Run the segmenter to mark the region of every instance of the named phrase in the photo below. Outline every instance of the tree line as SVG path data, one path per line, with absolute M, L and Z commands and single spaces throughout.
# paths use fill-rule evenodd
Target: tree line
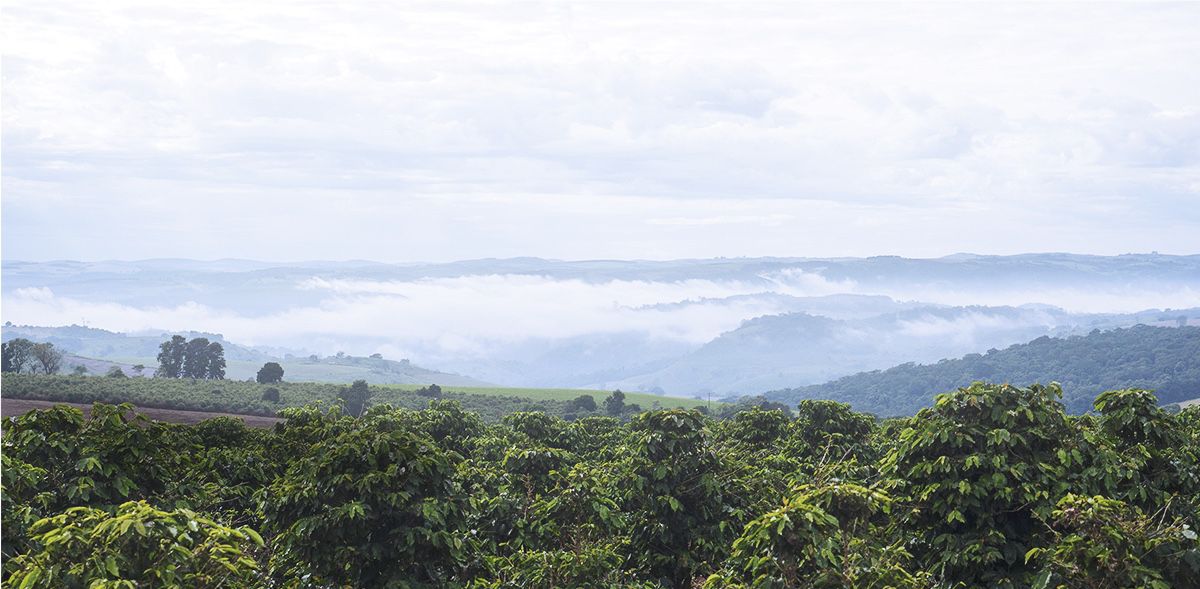
M 458 587 L 473 589 L 579 587 L 626 588 L 1029 588 L 1065 587 L 1194 588 L 1200 583 L 1200 408 L 1169 414 L 1147 390 L 1105 391 L 1086 415 L 1067 414 L 1058 385 L 1022 387 L 977 383 L 947 394 L 912 418 L 880 420 L 837 402 L 804 400 L 791 411 L 748 407 L 722 420 L 683 409 L 644 411 L 628 420 L 596 415 L 569 422 L 543 413 L 515 412 L 491 424 L 452 401 L 427 397 L 428 408 L 416 410 L 361 403 L 346 386 L 342 403 L 284 409 L 285 422 L 257 431 L 227 417 L 186 426 L 147 422 L 127 406 L 95 405 L 89 417 L 63 406 L 18 417 L 3 428 L 3 539 L 5 583 L 14 587 L 149 586 L 277 588 Z
M 16 338 L 0 345 L 0 359 L 2 359 L 2 373 L 27 373 L 56 374 L 62 369 L 63 353 L 51 343 L 36 343 L 24 338 Z

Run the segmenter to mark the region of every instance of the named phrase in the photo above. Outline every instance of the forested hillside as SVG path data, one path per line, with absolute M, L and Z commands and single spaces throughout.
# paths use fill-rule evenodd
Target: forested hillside
M 1057 388 L 979 384 L 943 397 L 913 418 L 881 422 L 835 402 L 802 401 L 794 419 L 777 410 L 749 409 L 723 421 L 682 409 L 645 412 L 627 422 L 604 416 L 569 422 L 539 413 L 514 413 L 491 425 L 453 402 L 436 400 L 424 411 L 378 407 L 355 419 L 334 409 L 292 408 L 272 430 L 252 430 L 227 417 L 181 427 L 130 418 L 127 407 L 96 405 L 86 420 L 78 409 L 62 407 L 25 414 L 3 427 L 3 541 L 5 586 L 27 588 L 97 587 L 382 588 L 556 589 L 563 587 L 626 588 L 841 588 L 1084 587 L 1187 589 L 1200 586 L 1200 495 L 1200 408 L 1169 415 L 1147 391 L 1112 391 L 1098 397 L 1095 416 L 1066 415 Z
M 1019 384 L 1060 382 L 1066 392 L 1064 402 L 1069 412 L 1078 413 L 1089 410 L 1093 398 L 1102 391 L 1134 387 L 1154 390 L 1163 404 L 1200 397 L 1200 327 L 1153 327 L 1141 325 L 1125 329 L 1094 331 L 1087 335 L 1064 338 L 1039 337 L 1031 342 L 927 365 L 908 363 L 885 370 L 868 372 L 845 377 L 823 384 L 766 392 L 766 398 L 791 404 L 803 399 L 829 399 L 849 403 L 857 410 L 884 416 L 910 415 L 932 403 L 934 395 L 981 380 Z

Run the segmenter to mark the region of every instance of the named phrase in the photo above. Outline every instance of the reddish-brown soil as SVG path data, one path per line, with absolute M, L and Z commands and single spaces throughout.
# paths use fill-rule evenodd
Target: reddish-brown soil
M 208 419 L 224 416 L 242 419 L 248 427 L 268 428 L 283 420 L 278 418 L 224 413 L 150 408 L 138 407 L 136 411 L 153 420 L 173 423 L 192 424 Z M 4 417 L 17 416 L 36 409 L 44 409 L 60 404 L 67 405 L 81 409 L 86 415 L 90 414 L 91 405 L 68 403 L 58 403 L 47 401 L 2 398 L 0 402 L 0 413 Z

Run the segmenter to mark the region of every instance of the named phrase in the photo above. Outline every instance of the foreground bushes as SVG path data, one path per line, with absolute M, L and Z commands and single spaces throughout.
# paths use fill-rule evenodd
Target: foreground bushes
M 250 430 L 234 419 L 213 420 L 189 428 L 132 420 L 127 407 L 96 406 L 91 419 L 65 407 L 18 417 L 4 427 L 3 515 L 7 586 L 112 586 L 351 587 L 946 587 L 1197 587 L 1200 571 L 1198 475 L 1200 409 L 1169 415 L 1145 391 L 1113 391 L 1098 397 L 1095 415 L 1065 415 L 1057 385 L 1022 387 L 978 383 L 946 396 L 913 418 L 880 422 L 833 402 L 805 401 L 793 419 L 776 410 L 750 409 L 722 422 L 685 410 L 650 411 L 627 423 L 598 416 L 571 422 L 537 413 L 515 413 L 492 425 L 452 401 L 434 399 L 421 411 L 376 406 L 357 419 L 315 408 L 288 409 L 274 430 Z

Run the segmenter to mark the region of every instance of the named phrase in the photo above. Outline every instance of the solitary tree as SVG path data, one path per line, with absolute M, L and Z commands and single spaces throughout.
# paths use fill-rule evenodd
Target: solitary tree
M 28 339 L 22 338 L 17 338 L 2 344 L 2 353 L 3 361 L 2 372 L 20 372 L 30 365 L 34 343 Z
M 597 404 L 591 395 L 583 394 L 568 403 L 568 408 L 580 411 L 595 411 L 597 408 Z
M 442 396 L 442 390 L 440 386 L 435 384 L 431 384 L 416 391 L 419 395 L 428 397 L 439 398 Z
M 604 403 L 606 412 L 611 415 L 618 416 L 622 414 L 625 410 L 625 394 L 618 389 L 614 391 L 610 396 L 605 399 Z
M 120 366 L 113 365 L 115 366 L 110 367 L 106 374 L 107 377 L 114 378 L 126 378 L 127 376 L 121 368 Z
M 39 343 L 33 345 L 31 351 L 34 362 L 35 362 L 34 371 L 46 374 L 56 374 L 61 368 L 63 358 L 63 354 L 50 343 Z
M 256 375 L 256 382 L 264 384 L 278 383 L 282 381 L 284 371 L 280 364 L 276 362 L 266 362 Z
M 371 396 L 371 392 L 367 383 L 365 380 L 355 380 L 349 388 L 343 388 L 339 393 L 339 399 L 342 401 L 347 413 L 355 417 L 361 417 Z

